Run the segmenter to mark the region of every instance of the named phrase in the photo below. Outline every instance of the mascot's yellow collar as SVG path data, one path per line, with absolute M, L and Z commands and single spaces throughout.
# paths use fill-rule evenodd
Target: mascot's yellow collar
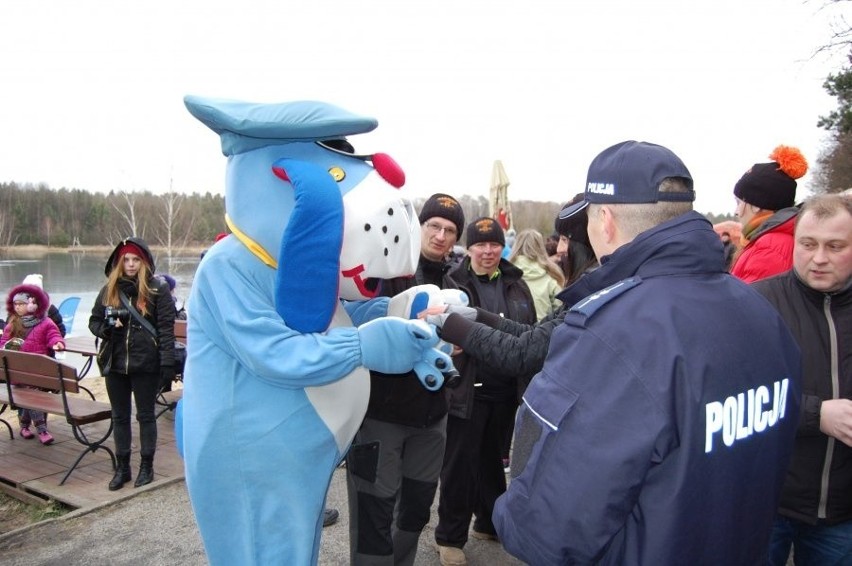
M 227 214 L 225 216 L 226 223 L 228 227 L 238 240 L 246 246 L 252 254 L 259 258 L 262 262 L 273 269 L 277 269 L 278 265 L 277 262 L 262 246 L 240 230 L 239 230 Z

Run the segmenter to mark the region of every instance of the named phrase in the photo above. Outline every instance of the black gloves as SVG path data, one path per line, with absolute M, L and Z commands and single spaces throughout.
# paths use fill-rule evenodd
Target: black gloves
M 169 384 L 174 381 L 176 373 L 175 372 L 175 368 L 172 366 L 161 366 L 161 384 L 164 385 Z

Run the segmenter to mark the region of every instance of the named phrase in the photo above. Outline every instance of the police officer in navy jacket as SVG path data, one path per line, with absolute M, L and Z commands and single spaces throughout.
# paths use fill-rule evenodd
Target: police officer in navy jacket
M 797 428 L 801 374 L 799 349 L 776 310 L 747 286 L 724 272 L 721 241 L 705 218 L 691 209 L 694 196 L 692 177 L 679 158 L 665 147 L 629 140 L 601 152 L 589 167 L 585 200 L 561 212 L 566 217 L 586 207 L 590 240 L 602 267 L 580 279 L 591 294 L 570 307 L 564 323 L 554 331 L 545 365 L 528 386 L 516 423 L 511 485 L 496 503 L 493 519 L 501 542 L 510 553 L 531 564 L 756 564 L 765 561 L 769 536 Z

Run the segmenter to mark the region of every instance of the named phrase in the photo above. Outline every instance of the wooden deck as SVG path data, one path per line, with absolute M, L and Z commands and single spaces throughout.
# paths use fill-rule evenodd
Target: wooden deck
M 63 485 L 59 484 L 67 470 L 84 448 L 74 437 L 70 427 L 60 416 L 48 415 L 48 427 L 55 440 L 50 446 L 41 445 L 37 438 L 26 440 L 20 437 L 16 413 L 7 408 L 0 416 L 12 426 L 15 438 L 10 440 L 6 427 L 0 424 L 0 490 L 27 503 L 45 503 L 54 500 L 76 509 L 96 506 L 126 497 L 135 489 L 131 483 L 116 491 L 108 491 L 108 484 L 113 475 L 110 456 L 102 450 L 86 454 Z M 151 485 L 184 476 L 183 462 L 177 454 L 175 446 L 173 413 L 166 413 L 158 419 L 158 446 L 154 462 L 155 479 Z M 131 461 L 132 473 L 135 480 L 139 464 L 138 426 L 134 415 L 132 423 L 133 436 Z M 107 401 L 101 377 L 87 377 L 80 382 L 94 391 L 97 399 Z M 88 425 L 84 430 L 101 435 L 108 429 L 107 421 Z M 114 445 L 111 437 L 104 443 L 112 449 Z

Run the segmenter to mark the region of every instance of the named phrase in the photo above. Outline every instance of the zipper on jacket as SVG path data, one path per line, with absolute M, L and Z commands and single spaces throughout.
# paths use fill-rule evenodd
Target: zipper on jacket
M 125 334 L 125 375 L 129 374 L 129 366 L 130 348 L 129 343 L 130 333 L 132 329 L 131 325 L 128 320 L 127 331 Z
M 836 328 L 831 313 L 831 295 L 825 295 L 823 307 L 824 313 L 828 324 L 830 343 L 830 358 L 832 393 L 832 399 L 839 399 L 839 365 L 837 345 L 837 337 Z M 819 502 L 817 514 L 818 519 L 825 519 L 827 512 L 827 504 L 829 485 L 831 467 L 836 439 L 832 436 L 829 436 L 824 461 L 821 480 Z

